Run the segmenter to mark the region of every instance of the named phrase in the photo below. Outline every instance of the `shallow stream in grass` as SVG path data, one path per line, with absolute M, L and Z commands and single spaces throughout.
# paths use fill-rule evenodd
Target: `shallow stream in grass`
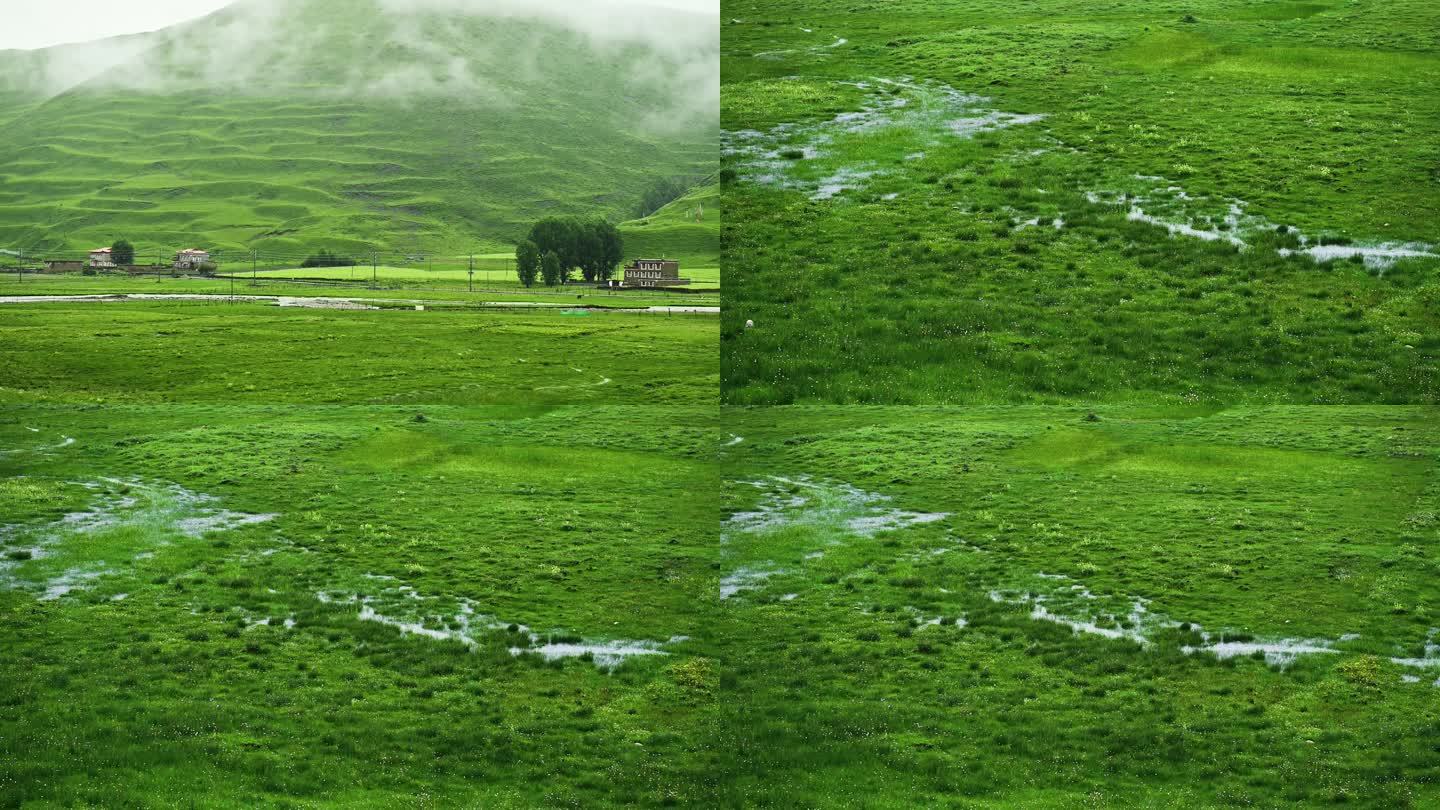
M 797 54 L 803 54 L 812 58 L 826 56 L 830 52 L 847 45 L 849 41 L 846 37 L 834 36 L 831 42 L 802 48 L 762 51 L 754 54 L 755 58 L 769 60 L 782 60 Z M 804 27 L 800 29 L 806 33 L 814 33 L 814 29 Z
M 110 478 L 74 484 L 92 493 L 90 506 L 43 523 L 0 525 L 0 589 L 27 591 L 41 601 L 53 601 L 75 592 L 93 589 L 103 578 L 131 573 L 136 563 L 152 558 L 164 546 L 271 521 L 277 515 L 244 513 L 224 508 L 218 498 L 169 483 Z M 423 596 L 407 585 L 385 587 L 370 595 L 355 592 L 320 591 L 315 598 L 322 603 L 352 603 L 358 606 L 357 619 L 393 627 L 403 634 L 458 642 L 473 649 L 483 644 L 487 635 L 500 634 L 511 655 L 537 655 L 545 659 L 584 658 L 609 671 L 631 657 L 666 655 L 665 647 L 687 640 L 679 635 L 663 641 L 584 638 L 562 631 L 544 633 L 479 612 L 473 600 Z M 289 630 L 298 626 L 294 612 L 256 618 L 244 611 L 245 628 L 274 625 Z M 244 551 L 232 558 L 242 562 L 257 555 Z M 122 601 L 130 595 L 126 592 L 113 594 L 110 601 Z M 269 548 L 259 553 L 264 557 L 283 548 Z M 391 577 L 366 577 L 375 581 Z
M 1437 675 L 1433 685 L 1440 688 L 1440 628 L 1431 628 L 1428 633 L 1420 656 L 1411 657 L 1399 656 L 1391 657 L 1389 661 L 1403 667 L 1420 669 L 1426 671 L 1427 676 L 1432 673 Z M 1405 675 L 1404 680 L 1411 683 L 1419 682 L 1423 678 L 1419 675 Z
M 119 581 L 114 593 L 100 592 L 110 603 L 128 600 L 148 560 L 164 554 L 163 549 L 274 521 L 278 515 L 242 512 L 227 508 L 220 498 L 168 482 L 128 477 L 50 483 L 51 499 L 65 496 L 73 511 L 30 521 L 0 524 L 0 589 L 26 593 L 47 602 L 100 588 L 107 578 Z M 548 661 L 579 657 L 608 672 L 631 658 L 669 655 L 669 647 L 687 640 L 679 634 L 659 641 L 585 637 L 566 631 L 541 632 L 485 614 L 470 599 L 426 596 L 388 576 L 365 575 L 353 582 L 343 573 L 327 568 L 322 576 L 335 586 L 314 595 L 321 603 L 353 603 L 357 620 L 391 626 L 402 634 L 458 642 L 472 648 L 496 642 L 512 656 L 534 655 Z M 243 631 L 268 626 L 293 631 L 305 618 L 304 604 L 272 602 L 263 609 L 238 605 L 230 607 Z M 282 551 L 310 554 L 310 550 L 273 535 L 263 547 L 246 546 L 225 555 L 225 563 L 247 569 Z M 24 449 L 34 453 L 56 445 L 51 443 Z M 281 583 L 272 581 L 271 596 L 280 593 Z M 200 602 L 191 611 L 204 609 Z
M 1044 121 L 1045 114 L 1006 112 L 993 107 L 988 97 L 965 93 L 945 84 L 902 78 L 831 82 L 865 93 L 859 108 L 819 122 L 781 123 L 767 130 L 745 129 L 722 131 L 722 154 L 730 160 L 740 177 L 755 184 L 800 192 L 817 201 L 836 198 L 848 191 L 861 191 L 886 178 L 913 173 L 912 164 L 946 141 Z M 1171 236 L 1227 243 L 1241 250 L 1262 247 L 1282 254 L 1307 256 L 1317 263 L 1351 259 L 1381 273 L 1402 259 L 1440 258 L 1434 245 L 1421 242 L 1352 241 L 1347 238 L 1306 234 L 1251 213 L 1247 202 L 1233 198 L 1219 200 L 1191 195 L 1180 185 L 1160 176 L 1136 175 L 1108 190 L 1082 192 L 1090 203 L 1116 206 L 1130 220 L 1163 229 Z M 1052 149 L 1022 151 L 1019 158 L 1034 158 Z M 1064 214 L 1046 220 L 1057 229 L 1063 227 Z M 1046 135 L 1055 148 L 1076 152 Z M 899 198 L 898 191 L 880 196 L 888 202 Z M 1022 221 L 1020 227 L 1037 225 L 1038 217 Z
M 1359 634 L 1346 634 L 1334 639 L 1292 638 L 1256 638 L 1249 634 L 1233 631 L 1208 631 L 1199 624 L 1178 621 L 1149 610 L 1150 601 L 1139 597 L 1110 597 L 1097 595 L 1087 587 L 1065 576 L 1039 573 L 1027 587 L 990 590 L 989 598 L 996 603 L 1030 606 L 1030 620 L 1051 622 L 1068 627 L 1078 635 L 1092 635 L 1113 640 L 1126 640 L 1147 648 L 1162 644 L 1175 644 L 1186 655 L 1203 654 L 1222 660 L 1250 657 L 1261 658 L 1270 666 L 1285 669 L 1303 656 L 1361 652 Z M 1440 645 L 1433 642 L 1438 631 L 1432 630 L 1425 644 L 1423 656 L 1418 658 L 1390 657 L 1390 662 L 1407 667 L 1440 667 Z
M 104 577 L 122 574 L 166 545 L 269 521 L 276 515 L 242 513 L 221 507 L 219 498 L 190 490 L 177 484 L 133 479 L 104 479 L 74 484 L 92 492 L 90 507 L 44 523 L 0 525 L 0 588 L 34 592 L 39 600 L 53 600 L 77 590 L 88 590 Z
M 559 384 L 534 387 L 534 390 L 538 391 L 555 390 L 562 390 L 576 388 L 585 388 L 598 387 L 609 385 L 612 381 L 612 379 L 603 375 L 593 373 L 589 376 L 599 377 L 598 381 L 591 382 Z M 586 373 L 584 369 L 572 367 L 570 369 L 578 374 L 585 375 Z
M 1233 198 L 1217 200 L 1188 193 L 1184 188 L 1161 177 L 1136 175 L 1133 179 L 1139 186 L 1123 191 L 1086 191 L 1086 199 L 1092 203 L 1109 205 L 1125 211 L 1127 219 L 1165 229 L 1170 235 L 1228 243 L 1242 250 L 1260 247 L 1272 249 L 1283 256 L 1306 255 L 1318 264 L 1355 258 L 1372 270 L 1384 271 L 1401 259 L 1440 258 L 1433 245 L 1422 243 L 1387 243 L 1353 244 L 1347 239 L 1310 235 L 1249 212 L 1249 203 Z
M 866 94 L 859 110 L 838 114 L 826 122 L 780 124 L 767 131 L 749 130 L 722 132 L 722 154 L 732 159 L 740 175 L 753 183 L 803 192 L 815 200 L 830 199 L 848 190 L 864 189 L 874 180 L 901 172 L 927 149 L 948 140 L 1039 122 L 1044 115 L 1003 112 L 990 106 L 988 97 L 964 93 L 948 85 L 905 78 L 836 83 L 861 90 Z
M 71 437 L 61 435 L 58 440 L 52 443 L 28 447 L 8 449 L 0 449 L 0 456 L 13 456 L 27 454 L 46 454 L 75 445 L 76 440 Z M 32 432 L 40 432 L 36 429 L 28 428 Z
M 725 521 L 721 531 L 721 561 L 735 561 L 720 581 L 721 599 L 762 587 L 768 579 L 786 572 L 781 563 L 771 559 L 759 560 L 756 555 L 769 553 L 786 544 L 784 537 L 792 540 L 784 555 L 796 566 L 823 557 L 827 549 L 855 540 L 873 539 L 878 533 L 938 522 L 948 517 L 948 513 L 911 511 L 893 507 L 889 496 L 863 490 L 848 483 L 819 480 L 806 476 L 789 477 L 773 476 L 737 483 L 761 490 L 761 498 L 752 509 L 734 513 Z
M 948 513 L 913 511 L 894 507 L 891 497 L 843 483 L 803 476 L 771 476 L 733 483 L 760 491 L 754 506 L 732 514 L 722 526 L 720 599 L 727 599 L 786 585 L 778 601 L 789 602 L 800 598 L 794 579 L 807 575 L 807 566 L 836 548 L 891 532 L 934 523 L 949 517 Z M 1286 669 L 1303 657 L 1371 653 L 1375 645 L 1352 633 L 1334 639 L 1255 635 L 1231 629 L 1213 630 L 1151 610 L 1151 601 L 1143 597 L 1101 594 L 1066 575 L 1034 572 L 979 592 L 994 603 L 1022 607 L 1028 620 L 1062 625 L 1078 636 L 1129 642 L 1145 649 L 1161 648 L 1219 659 L 1256 658 L 1277 669 Z M 993 554 L 947 533 L 942 544 L 897 555 L 896 560 L 915 564 L 961 550 L 993 559 Z M 1418 656 L 1390 656 L 1388 661 L 1403 668 L 1440 671 L 1440 630 L 1432 630 Z M 953 623 L 933 614 L 908 606 L 915 628 Z M 1404 682 L 1419 682 L 1420 676 L 1410 674 Z M 968 626 L 963 614 L 954 626 Z M 938 593 L 953 593 L 942 586 Z
M 1259 640 L 1235 634 L 1212 634 L 1195 624 L 1179 622 L 1149 609 L 1150 601 L 1140 597 L 1115 597 L 1098 595 L 1085 586 L 1063 575 L 1038 573 L 1027 587 L 994 589 L 989 592 L 990 600 L 997 603 L 1029 606 L 1030 620 L 1055 623 L 1069 628 L 1078 635 L 1092 635 L 1113 640 L 1126 640 L 1147 648 L 1158 643 L 1168 630 L 1189 637 L 1193 642 L 1179 647 L 1185 653 L 1206 653 L 1222 659 L 1262 654 L 1270 665 L 1285 667 L 1301 655 L 1337 653 L 1331 641 L 1287 639 Z
M 382 589 L 372 595 L 355 592 L 320 591 L 314 595 L 322 604 L 352 604 L 359 607 L 356 619 L 395 628 L 403 635 L 413 635 L 437 641 L 455 642 L 473 650 L 490 643 L 502 644 L 512 656 L 537 655 L 549 661 L 567 658 L 580 658 L 592 661 L 600 669 L 611 670 L 633 657 L 668 655 L 664 647 L 688 640 L 686 636 L 673 636 L 664 641 L 583 638 L 564 631 L 538 632 L 523 624 L 504 621 L 480 611 L 472 599 L 425 596 L 409 586 L 401 585 Z

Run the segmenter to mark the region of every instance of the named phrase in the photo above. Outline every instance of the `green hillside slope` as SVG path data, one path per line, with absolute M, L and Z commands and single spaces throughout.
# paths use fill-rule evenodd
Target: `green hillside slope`
M 719 233 L 721 218 L 721 199 L 718 185 L 712 180 L 701 185 L 647 217 L 621 223 L 627 256 L 678 258 L 683 265 L 719 266 Z
M 127 41 L 120 65 L 66 87 L 77 75 L 63 52 L 0 52 L 0 244 L 33 252 L 81 250 L 127 236 L 145 253 L 197 244 L 230 251 L 302 252 L 320 245 L 343 250 L 459 251 L 510 244 L 536 218 L 558 212 L 623 218 L 655 178 L 714 171 L 718 132 L 713 110 L 701 112 L 708 82 L 700 65 L 713 64 L 713 20 L 678 12 L 649 11 L 679 34 L 669 42 L 637 32 L 582 31 L 539 16 L 395 11 L 389 0 L 309 0 L 295 5 L 248 1 L 186 25 Z

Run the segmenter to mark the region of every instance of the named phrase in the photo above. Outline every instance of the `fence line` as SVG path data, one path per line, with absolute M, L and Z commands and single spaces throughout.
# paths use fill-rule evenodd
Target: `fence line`
M 610 288 L 579 281 L 575 286 L 519 288 L 488 286 L 496 282 L 495 273 L 514 278 L 515 258 L 487 257 L 483 255 L 452 257 L 422 257 L 412 254 L 389 252 L 368 254 L 364 263 L 305 268 L 298 266 L 316 254 L 305 252 L 263 251 L 236 252 L 223 250 L 212 253 L 212 260 L 226 271 L 199 278 L 242 282 L 251 286 L 275 285 L 383 288 L 388 290 L 422 292 L 514 294 L 521 289 L 527 295 L 567 296 L 571 294 L 618 296 L 640 293 L 682 298 L 699 303 L 709 297 L 719 298 L 718 288 L 699 290 L 683 287 Z M 0 272 L 16 272 L 22 284 L 27 275 L 44 273 L 52 262 L 86 263 L 90 251 L 51 251 L 38 255 L 27 249 L 0 249 Z M 468 273 L 468 279 L 444 279 L 464 286 L 439 286 L 422 278 L 400 279 L 379 279 L 377 272 L 379 266 L 430 271 L 437 268 L 442 272 Z M 259 271 L 304 269 L 335 270 L 353 267 L 353 278 L 347 279 L 260 277 Z M 195 279 L 193 273 L 175 269 L 172 264 L 130 265 L 119 271 L 136 278 L 153 277 L 158 281 L 163 277 Z M 137 250 L 136 260 L 160 257 L 164 252 Z M 111 268 L 97 268 L 102 272 L 118 272 Z

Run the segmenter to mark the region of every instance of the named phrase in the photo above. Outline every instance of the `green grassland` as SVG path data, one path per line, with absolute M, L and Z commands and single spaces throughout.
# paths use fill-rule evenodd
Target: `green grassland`
M 721 193 L 717 183 L 710 182 L 701 185 L 647 217 L 620 225 L 627 255 L 634 257 L 679 259 L 682 264 L 682 275 L 698 279 L 690 265 L 718 266 L 720 257 Z
M 1234 402 L 1432 403 L 1440 396 L 1440 296 L 1434 211 L 1440 208 L 1433 144 L 1440 140 L 1440 10 L 1426 2 L 1249 3 L 1231 0 L 1086 6 L 1063 3 L 862 2 L 839 6 L 784 0 L 726 3 L 722 33 L 723 260 L 727 269 L 723 398 L 734 405 L 803 402 L 923 404 L 1093 400 Z M 1320 263 L 1326 243 L 1339 259 Z
M 0 149 L 0 246 L 38 253 L 86 250 L 126 236 L 145 258 L 198 244 L 221 252 L 264 251 L 300 254 L 321 247 L 344 252 L 500 250 L 520 237 L 536 219 L 553 214 L 601 215 L 622 220 L 657 177 L 704 175 L 715 171 L 715 123 L 673 115 L 666 89 L 636 77 L 668 75 L 674 59 L 647 47 L 599 48 L 581 35 L 539 20 L 430 12 L 397 17 L 380 13 L 375 0 L 310 0 L 285 5 L 279 17 L 264 16 L 271 4 L 250 2 L 152 36 L 133 59 L 64 91 L 38 89 L 25 82 L 46 52 L 0 52 Z M 238 27 L 260 40 L 250 52 L 233 53 Z M 89 48 L 98 54 L 117 45 L 109 42 L 55 49 Z
M 260 278 L 356 281 L 381 280 L 388 282 L 422 282 L 453 285 L 471 280 L 468 266 L 457 265 L 443 266 L 433 269 L 429 267 L 356 265 L 352 267 L 328 267 L 269 269 L 258 271 L 256 275 Z M 512 267 L 514 261 L 496 260 L 477 261 L 473 278 L 491 285 L 502 283 L 519 285 Z M 242 268 L 228 269 L 226 275 L 232 274 L 242 277 L 249 275 Z
M 472 291 L 467 275 L 457 271 L 419 270 L 410 267 L 388 268 L 393 272 L 381 274 L 386 268 L 355 267 L 352 279 L 351 268 L 301 269 L 247 272 L 212 277 L 154 276 L 113 273 L 88 276 L 77 274 L 0 274 L 0 296 L 105 295 L 147 295 L 162 294 L 219 296 L 242 295 L 355 298 L 379 305 L 424 302 L 433 302 L 455 307 L 502 302 L 617 308 L 660 306 L 719 308 L 718 269 L 698 268 L 697 293 L 680 293 L 634 288 L 622 291 L 583 287 L 523 287 L 498 270 L 476 272 Z
M 713 319 L 619 315 L 575 320 L 548 313 L 316 312 L 250 306 L 202 307 L 165 304 L 7 306 L 0 322 L 0 754 L 0 806 L 648 806 L 701 803 L 707 755 L 699 743 L 709 725 L 719 674 L 709 628 L 715 578 L 717 328 Z
M 425 267 L 362 266 L 321 268 L 293 268 L 258 271 L 258 277 L 272 279 L 346 280 L 363 281 L 367 279 L 408 284 L 419 282 L 453 287 L 471 279 L 468 267 L 459 263 L 431 268 Z M 498 284 L 520 288 L 511 260 L 476 261 L 473 280 L 493 289 Z M 682 275 L 691 279 L 693 289 L 718 289 L 720 285 L 720 267 L 693 267 L 682 264 Z M 248 274 L 236 269 L 235 274 L 243 277 Z
M 727 410 L 721 555 L 725 689 L 723 730 L 717 734 L 724 798 L 730 806 L 839 807 L 1273 807 L 1347 802 L 1374 807 L 1428 807 L 1440 800 L 1435 743 L 1440 730 L 1440 569 L 1440 421 L 1433 407 L 1291 406 L 1233 408 L 1116 405 L 961 408 L 804 406 Z

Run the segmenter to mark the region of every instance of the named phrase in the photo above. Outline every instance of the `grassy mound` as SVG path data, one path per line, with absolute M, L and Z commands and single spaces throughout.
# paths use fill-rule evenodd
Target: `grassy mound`
M 631 257 L 659 257 L 680 259 L 683 268 L 691 266 L 711 267 L 720 265 L 721 196 L 718 184 L 712 181 L 699 186 L 647 217 L 622 223 L 621 228 L 627 255 Z

